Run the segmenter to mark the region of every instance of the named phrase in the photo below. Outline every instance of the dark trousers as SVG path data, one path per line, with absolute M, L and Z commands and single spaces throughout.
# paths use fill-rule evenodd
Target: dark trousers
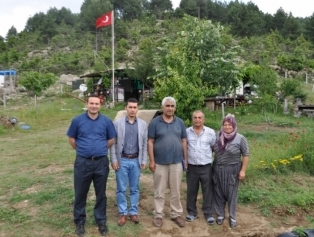
M 242 165 L 241 161 L 240 163 L 231 165 L 214 165 L 213 171 L 214 175 L 213 174 L 214 190 L 214 209 L 217 215 L 223 217 L 225 216 L 225 207 L 227 202 L 228 204 L 229 217 L 236 220 L 236 212 L 238 192 L 239 182 L 238 175 Z
M 202 209 L 205 217 L 207 218 L 212 216 L 213 209 L 212 211 L 213 192 L 212 171 L 211 164 L 203 166 L 197 166 L 189 164 L 187 173 L 186 178 L 187 176 L 187 210 L 188 214 L 196 216 L 198 213 L 196 205 L 199 188 L 199 184 L 201 184 L 203 199 Z
M 107 157 L 102 158 L 98 160 L 92 160 L 77 156 L 74 165 L 74 188 L 75 192 L 74 211 L 74 220 L 75 224 L 84 224 L 86 220 L 86 213 L 85 209 L 86 205 L 87 197 L 91 182 L 93 182 L 96 196 L 96 202 L 94 208 L 94 216 L 97 224 L 101 224 L 106 223 L 106 206 L 107 202 L 106 191 L 106 185 L 109 172 L 109 161 Z

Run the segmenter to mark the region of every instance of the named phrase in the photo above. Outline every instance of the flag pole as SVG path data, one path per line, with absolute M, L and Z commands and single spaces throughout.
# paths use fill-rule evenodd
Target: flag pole
M 115 106 L 115 76 L 114 71 L 115 73 L 114 66 L 114 12 L 112 9 L 112 16 L 111 14 L 112 24 L 112 89 L 113 87 L 112 96 L 112 104 L 114 108 Z

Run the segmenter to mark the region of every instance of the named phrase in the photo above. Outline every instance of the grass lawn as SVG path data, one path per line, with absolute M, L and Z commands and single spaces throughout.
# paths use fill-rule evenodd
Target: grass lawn
M 23 97 L 23 104 L 13 101 L 8 101 L 7 109 L 0 109 L 0 115 L 15 116 L 21 122 L 30 126 L 30 130 L 23 130 L 18 124 L 13 131 L 0 127 L 0 236 L 75 236 L 72 218 L 73 186 L 73 165 L 75 153 L 69 145 L 65 134 L 72 118 L 83 111 L 84 104 L 72 98 L 61 98 L 56 95 L 39 100 L 38 112 L 35 111 L 33 101 L 27 97 Z M 253 107 L 248 107 L 244 110 L 227 108 L 225 112 L 235 113 L 238 124 L 238 131 L 248 139 L 251 156 L 246 180 L 241 184 L 239 196 L 239 204 L 255 206 L 264 217 L 282 215 L 289 217 L 301 212 L 308 217 L 308 224 L 306 228 L 314 227 L 314 191 L 313 184 L 314 180 L 313 127 L 313 120 L 306 117 L 295 118 L 291 115 L 275 114 L 261 114 Z M 111 236 L 142 236 L 149 227 L 140 225 L 136 227 L 128 226 L 123 229 L 117 227 L 116 222 L 117 208 L 115 204 L 115 180 L 114 173 L 110 171 L 108 190 L 108 224 Z M 205 111 L 206 117 L 206 124 L 217 131 L 220 127 L 221 117 L 221 111 Z M 102 113 L 113 119 L 117 111 L 123 109 L 124 104 L 118 104 L 115 109 L 101 109 Z M 87 209 L 88 216 L 92 217 L 95 196 L 91 188 L 89 195 Z M 98 236 L 97 227 L 89 230 L 89 236 Z M 146 195 L 152 196 L 152 190 L 146 186 L 142 186 Z M 94 225 L 94 218 L 88 218 L 88 225 Z M 145 170 L 143 176 L 151 176 L 150 172 Z M 147 216 L 151 217 L 152 212 L 146 211 Z

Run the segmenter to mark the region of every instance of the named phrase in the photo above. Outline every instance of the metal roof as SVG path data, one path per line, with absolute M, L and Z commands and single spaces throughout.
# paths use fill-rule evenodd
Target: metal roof
M 0 75 L 16 75 L 16 71 L 14 70 L 1 70 L 0 73 Z
M 108 73 L 112 72 L 111 68 L 110 70 L 108 70 L 97 72 L 93 72 L 84 74 L 80 76 L 80 78 L 89 77 L 102 77 L 103 73 L 110 72 Z M 115 69 L 115 72 L 130 70 L 132 70 L 135 68 L 117 68 L 119 69 Z

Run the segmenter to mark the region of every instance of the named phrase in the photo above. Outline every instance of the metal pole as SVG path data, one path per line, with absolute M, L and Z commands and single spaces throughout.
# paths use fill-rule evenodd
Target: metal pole
M 114 83 L 115 85 L 114 65 L 114 13 L 112 10 L 111 20 L 112 18 L 112 90 L 113 88 L 112 95 L 112 104 L 114 108 L 115 106 L 115 88 Z
M 97 54 L 98 48 L 98 43 L 97 45 L 98 37 L 98 33 L 97 35 L 98 31 L 96 28 L 96 32 L 95 43 L 96 49 L 95 50 Z M 95 57 L 95 62 L 96 60 L 96 55 Z

